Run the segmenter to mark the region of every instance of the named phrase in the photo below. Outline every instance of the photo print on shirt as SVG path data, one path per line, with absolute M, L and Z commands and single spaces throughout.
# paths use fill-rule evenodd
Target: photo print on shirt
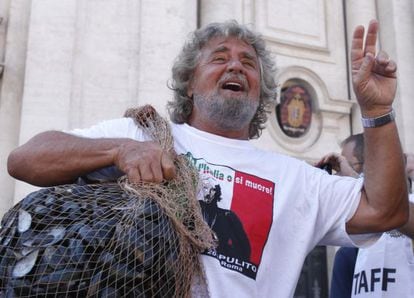
M 254 280 L 260 265 L 264 247 L 267 241 L 273 218 L 273 205 L 275 186 L 273 182 L 247 173 L 241 172 L 226 166 L 209 163 L 202 158 L 193 157 L 191 153 L 186 154 L 189 159 L 197 169 L 200 174 L 204 188 L 199 200 L 204 219 L 215 233 L 218 239 L 218 246 L 214 249 L 207 250 L 203 254 L 216 258 L 222 267 L 238 272 Z

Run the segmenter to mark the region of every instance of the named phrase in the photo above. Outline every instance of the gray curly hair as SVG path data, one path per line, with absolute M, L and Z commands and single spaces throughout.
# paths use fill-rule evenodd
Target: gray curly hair
M 249 131 L 249 139 L 258 138 L 264 128 L 264 124 L 267 119 L 268 108 L 271 101 L 275 99 L 277 86 L 275 80 L 276 68 L 269 51 L 265 48 L 265 42 L 259 33 L 254 32 L 244 25 L 239 24 L 235 21 L 229 21 L 221 23 L 212 23 L 204 27 L 193 32 L 191 38 L 184 46 L 181 52 L 178 56 L 172 68 L 172 80 L 169 87 L 174 91 L 174 100 L 167 103 L 171 120 L 175 123 L 187 123 L 193 108 L 193 101 L 187 94 L 188 88 L 201 54 L 201 50 L 212 38 L 219 37 L 235 37 L 251 45 L 255 50 L 259 61 L 261 82 L 260 87 L 260 97 L 259 106 L 250 124 Z

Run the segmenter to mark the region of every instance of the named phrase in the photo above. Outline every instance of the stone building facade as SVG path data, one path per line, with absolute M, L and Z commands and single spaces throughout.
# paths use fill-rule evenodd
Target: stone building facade
M 173 61 L 190 31 L 210 22 L 231 19 L 248 24 L 263 34 L 275 58 L 278 68 L 277 79 L 280 85 L 279 96 L 275 99 L 272 113 L 263 136 L 256 142 L 257 146 L 291 155 L 312 162 L 330 151 L 339 151 L 339 142 L 350 134 L 361 132 L 360 115 L 351 89 L 348 52 L 353 28 L 360 23 L 366 25 L 372 17 L 379 20 L 381 33 L 378 47 L 385 50 L 397 61 L 399 81 L 395 107 L 400 134 L 404 150 L 414 153 L 414 117 L 410 116 L 414 109 L 414 90 L 410 89 L 414 76 L 414 2 L 409 0 L 176 0 L 1 0 L 0 8 L 0 215 L 34 188 L 8 177 L 6 166 L 7 156 L 11 150 L 39 132 L 52 129 L 57 130 L 85 127 L 102 120 L 121 116 L 127 108 L 147 103 L 154 105 L 162 114 L 166 114 L 165 104 L 172 96 L 167 86 Z M 302 98 L 290 100 L 296 94 L 293 90 L 301 90 Z M 328 249 L 328 270 L 334 250 Z

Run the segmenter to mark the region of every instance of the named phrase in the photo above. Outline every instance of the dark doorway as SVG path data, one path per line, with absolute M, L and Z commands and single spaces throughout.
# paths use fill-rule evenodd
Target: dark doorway
M 328 297 L 328 289 L 327 266 L 327 261 L 326 246 L 317 246 L 307 257 L 302 268 L 301 274 L 295 291 L 294 298 L 323 298 Z

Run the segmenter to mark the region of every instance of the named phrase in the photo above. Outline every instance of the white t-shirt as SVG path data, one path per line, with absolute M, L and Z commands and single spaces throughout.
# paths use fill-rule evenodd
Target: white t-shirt
M 219 248 L 205 252 L 201 257 L 205 269 L 210 297 L 289 297 L 293 295 L 305 257 L 317 245 L 365 245 L 369 244 L 377 239 L 377 235 L 353 235 L 352 242 L 345 230 L 345 224 L 354 214 L 359 203 L 363 180 L 346 177 L 331 176 L 325 172 L 293 158 L 255 148 L 249 141 L 230 139 L 204 132 L 185 124 L 171 124 L 177 153 L 187 155 L 198 170 L 206 189 L 199 197 L 205 219 L 216 233 L 220 241 Z M 148 140 L 135 125 L 132 119 L 124 118 L 103 122 L 89 129 L 71 131 L 76 135 L 93 138 L 102 137 L 126 137 L 138 140 Z
M 389 232 L 385 232 L 379 240 L 369 248 L 359 249 L 354 271 L 352 297 L 361 298 L 372 298 L 387 297 L 392 298 L 396 297 L 401 298 L 410 298 L 414 297 L 414 252 L 412 239 L 395 230 Z M 410 194 L 410 201 L 414 203 L 414 194 Z

